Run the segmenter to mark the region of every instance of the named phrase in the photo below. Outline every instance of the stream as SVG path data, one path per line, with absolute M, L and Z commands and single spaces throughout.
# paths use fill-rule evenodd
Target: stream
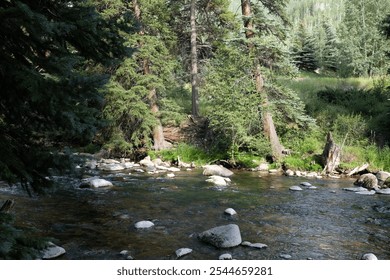
M 390 259 L 390 195 L 361 195 L 341 190 L 352 186 L 354 179 L 314 179 L 263 174 L 258 172 L 236 171 L 229 186 L 225 188 L 218 188 L 206 182 L 201 169 L 176 172 L 174 178 L 167 178 L 165 174 L 151 174 L 129 171 L 107 173 L 94 171 L 96 175 L 113 182 L 114 187 L 107 189 L 78 189 L 79 181 L 65 177 L 58 178 L 62 186 L 44 196 L 31 198 L 17 187 L 0 187 L 0 202 L 10 198 L 16 201 L 13 211 L 18 225 L 37 227 L 40 235 L 55 238 L 55 243 L 68 251 L 59 259 L 127 259 L 120 252 L 125 249 L 132 258 L 140 260 L 176 259 L 175 251 L 180 248 L 190 248 L 194 251 L 182 259 L 217 259 L 222 253 L 230 253 L 234 259 L 259 259 L 278 260 L 283 255 L 290 255 L 291 259 L 302 260 L 310 259 L 321 260 L 349 260 L 360 259 L 363 253 L 373 253 L 380 259 Z M 242 240 L 267 244 L 268 248 L 258 249 L 241 246 L 220 250 L 197 239 L 197 234 L 213 227 L 234 223 L 240 227 Z M 306 181 L 319 188 L 300 191 L 290 191 L 289 187 Z M 142 220 L 151 220 L 155 225 L 152 229 L 136 230 L 134 224 Z M 238 214 L 233 216 L 224 214 L 225 208 L 234 208 Z

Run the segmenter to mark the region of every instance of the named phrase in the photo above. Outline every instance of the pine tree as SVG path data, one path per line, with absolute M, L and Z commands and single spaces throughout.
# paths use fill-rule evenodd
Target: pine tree
M 325 46 L 322 53 L 322 67 L 326 70 L 332 71 L 336 72 L 338 68 L 339 62 L 338 60 L 339 58 L 338 44 L 336 34 L 332 27 L 329 23 L 324 23 L 325 35 Z
M 2 1 L 0 5 L 1 12 L 0 53 L 0 176 L 10 182 L 21 181 L 26 188 L 30 186 L 36 189 L 50 183 L 46 178 L 49 168 L 55 169 L 56 165 L 51 148 L 61 143 L 87 143 L 93 136 L 99 123 L 102 94 L 100 90 L 107 80 L 104 70 L 106 66 L 113 65 L 114 57 L 120 58 L 124 51 L 118 31 L 119 25 L 110 25 L 102 19 L 91 4 L 81 0 L 72 2 L 56 1 Z M 97 64 L 103 71 L 97 71 Z
M 116 10 L 117 15 L 125 8 L 131 10 L 134 14 L 133 24 L 139 26 L 138 32 L 124 35 L 126 39 L 125 44 L 137 50 L 130 57 L 126 58 L 113 74 L 109 88 L 109 93 L 106 98 L 106 104 L 103 115 L 110 120 L 110 124 L 106 130 L 105 148 L 109 150 L 113 155 L 123 155 L 130 156 L 136 154 L 138 149 L 152 148 L 159 150 L 166 147 L 160 118 L 159 105 L 159 100 L 166 90 L 167 86 L 174 83 L 172 75 L 175 63 L 169 49 L 175 40 L 174 36 L 167 23 L 171 18 L 170 11 L 162 0 L 147 1 L 143 0 L 134 0 L 128 7 L 126 1 L 122 1 L 121 8 Z
M 317 55 L 315 40 L 313 36 L 309 34 L 304 25 L 302 24 L 295 38 L 292 51 L 293 55 L 293 60 L 296 66 L 301 70 L 308 71 L 312 71 L 316 70 L 319 66 Z

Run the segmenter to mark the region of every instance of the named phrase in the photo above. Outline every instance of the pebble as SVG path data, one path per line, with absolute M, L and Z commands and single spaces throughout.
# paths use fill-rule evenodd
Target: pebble
M 261 243 L 252 243 L 248 241 L 245 241 L 241 243 L 242 246 L 246 246 L 248 247 L 260 249 L 267 248 L 268 246 L 268 245 Z
M 190 254 L 193 250 L 189 248 L 181 248 L 177 250 L 176 249 L 175 253 L 177 257 L 178 258 L 179 258 L 185 255 Z
M 226 209 L 225 209 L 224 213 L 232 216 L 237 214 L 237 212 L 232 208 L 228 208 Z
M 372 253 L 367 253 L 363 255 L 361 259 L 364 260 L 378 260 L 376 256 Z
M 140 229 L 144 229 L 149 228 L 154 226 L 154 223 L 150 221 L 140 221 L 135 224 L 135 228 Z
M 290 259 L 293 257 L 291 255 L 287 254 L 281 254 L 278 256 L 284 259 Z
M 226 254 L 223 254 L 219 256 L 219 260 L 232 260 L 232 255 L 228 253 L 224 253 Z
M 294 191 L 302 191 L 302 188 L 298 186 L 293 186 L 289 188 L 289 190 Z

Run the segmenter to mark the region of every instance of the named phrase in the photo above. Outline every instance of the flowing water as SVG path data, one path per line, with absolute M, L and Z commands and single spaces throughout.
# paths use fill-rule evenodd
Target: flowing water
M 67 252 L 61 259 L 126 259 L 119 252 L 126 249 L 134 259 L 176 259 L 175 250 L 186 247 L 194 250 L 183 259 L 217 259 L 222 253 L 231 253 L 235 259 L 280 259 L 282 254 L 288 254 L 294 259 L 324 259 L 328 260 L 341 259 L 348 260 L 359 259 L 363 253 L 373 252 L 379 259 L 390 259 L 390 196 L 382 195 L 365 196 L 345 191 L 341 188 L 352 186 L 353 180 L 345 179 L 307 179 L 274 175 L 262 175 L 256 172 L 237 171 L 232 177 L 232 184 L 226 188 L 217 188 L 205 181 L 206 177 L 201 174 L 201 170 L 177 172 L 176 177 L 169 180 L 164 174 L 154 175 L 143 173 L 100 173 L 101 177 L 112 181 L 116 187 L 108 189 L 81 189 L 77 187 L 74 180 L 62 178 L 63 186 L 50 194 L 37 198 L 29 198 L 24 193 L 8 188 L 0 188 L 0 201 L 10 198 L 15 199 L 16 203 L 14 210 L 18 224 L 37 227 L 41 235 L 55 238 L 57 244 L 65 248 Z M 225 225 L 231 223 L 237 224 L 240 228 L 243 241 L 265 243 L 269 247 L 265 249 L 257 249 L 240 246 L 227 249 L 219 249 L 201 242 L 196 237 L 198 233 L 216 226 Z M 305 180 L 319 188 L 290 192 L 289 187 L 300 183 Z M 152 220 L 156 226 L 146 230 L 136 230 L 133 225 L 140 220 Z M 224 214 L 224 210 L 231 207 L 237 211 L 239 215 L 231 216 Z

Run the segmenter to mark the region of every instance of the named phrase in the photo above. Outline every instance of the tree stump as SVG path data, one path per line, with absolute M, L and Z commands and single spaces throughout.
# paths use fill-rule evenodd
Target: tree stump
M 327 136 L 327 141 L 323 152 L 322 157 L 324 168 L 323 172 L 328 173 L 333 173 L 333 171 L 337 168 L 340 163 L 341 149 L 334 141 L 331 132 L 329 132 Z

